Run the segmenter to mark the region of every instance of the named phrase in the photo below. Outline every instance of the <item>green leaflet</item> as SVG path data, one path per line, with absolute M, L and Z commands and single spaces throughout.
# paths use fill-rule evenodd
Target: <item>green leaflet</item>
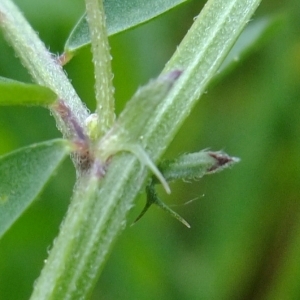
M 107 27 L 108 35 L 113 35 L 129 29 L 147 21 L 187 1 L 188 0 L 111 0 L 105 0 L 104 5 L 107 18 Z M 84 14 L 75 26 L 66 42 L 64 49 L 67 61 L 79 50 L 90 43 L 89 27 Z
M 6 78 L 0 77 L 0 105 L 49 105 L 55 102 L 58 96 L 50 89 L 46 87 L 39 85 L 33 84 L 29 84 L 21 82 Z
M 33 201 L 37 196 L 55 170 L 71 150 L 69 143 L 62 139 L 53 140 L 32 145 L 0 157 L 0 176 L 1 180 L 0 185 L 0 237 L 4 234 Z

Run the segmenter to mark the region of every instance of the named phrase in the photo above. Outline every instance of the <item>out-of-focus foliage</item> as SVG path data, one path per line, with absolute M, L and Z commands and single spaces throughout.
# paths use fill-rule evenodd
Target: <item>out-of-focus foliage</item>
M 159 210 L 151 208 L 144 218 L 132 227 L 128 227 L 118 241 L 91 299 L 276 299 L 300 299 L 300 270 L 299 266 L 300 248 L 300 155 L 300 4 L 298 0 L 279 1 L 263 0 L 254 18 L 262 17 L 272 14 L 282 14 L 284 21 L 279 31 L 265 45 L 250 56 L 216 86 L 210 88 L 195 108 L 166 153 L 166 158 L 172 158 L 183 152 L 192 152 L 209 147 L 214 150 L 224 149 L 230 154 L 241 157 L 242 162 L 230 171 L 204 178 L 196 183 L 177 183 L 171 186 L 172 194 L 168 196 L 160 192 L 166 202 L 180 205 L 175 209 L 193 226 L 189 230 Z M 0 242 L 0 299 L 28 299 L 34 281 L 38 276 L 44 260 L 68 205 L 75 175 L 70 162 L 66 162 L 40 198 L 7 233 Z M 131 31 L 111 38 L 114 72 L 118 113 L 123 108 L 126 100 L 130 98 L 138 86 L 157 76 L 193 21 L 205 1 L 192 1 L 158 19 Z M 42 38 L 54 53 L 61 53 L 67 35 L 84 9 L 82 0 L 53 1 L 19 0 L 16 1 Z M 44 108 L 0 107 L 0 153 L 3 154 L 22 146 L 59 136 L 54 121 Z M 93 96 L 93 77 L 90 51 L 88 47 L 70 62 L 66 69 L 79 94 L 91 109 L 95 107 Z M 0 75 L 22 81 L 30 82 L 30 78 L 1 36 L 0 41 Z M 142 195 L 129 216 L 129 224 L 136 218 L 146 199 Z M 199 199 L 186 206 L 180 206 L 195 197 Z
M 0 193 L 0 238 L 11 226 L 35 199 L 47 182 L 49 178 L 63 160 L 70 152 L 70 146 L 66 140 L 62 139 L 57 139 L 25 147 L 6 155 L 0 157 L 0 176 L 1 180 Z
M 22 82 L 17 81 L 6 78 L 0 77 L 0 105 L 43 105 L 45 106 L 54 103 L 57 98 L 56 94 L 48 88 L 39 85 L 33 84 L 26 84 Z

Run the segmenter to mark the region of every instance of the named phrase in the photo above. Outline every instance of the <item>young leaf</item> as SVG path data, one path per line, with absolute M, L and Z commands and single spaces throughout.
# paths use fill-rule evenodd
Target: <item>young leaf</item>
M 108 35 L 112 35 L 129 29 L 147 21 L 187 1 L 188 0 L 110 0 L 106 0 L 104 3 L 106 18 Z M 66 42 L 64 49 L 64 60 L 63 64 L 70 60 L 80 49 L 90 43 L 90 37 L 88 24 L 86 18 L 86 14 L 84 14 L 75 26 Z
M 129 144 L 142 143 L 143 139 L 142 132 L 149 121 L 149 117 L 152 112 L 156 110 L 159 105 L 170 92 L 174 84 L 183 73 L 179 70 L 173 70 L 151 81 L 144 86 L 138 89 L 131 99 L 127 103 L 124 109 L 113 126 L 105 136 L 101 140 L 98 146 L 99 156 L 105 159 L 114 153 L 122 150 L 125 145 Z
M 101 160 L 105 161 L 112 155 L 118 152 L 125 151 L 133 153 L 143 164 L 148 166 L 162 184 L 167 192 L 170 193 L 169 187 L 166 181 L 143 148 L 143 140 L 142 131 L 149 121 L 149 117 L 152 111 L 156 110 L 158 106 L 170 92 L 175 82 L 180 76 L 182 72 L 178 70 L 174 70 L 155 79 L 151 81 L 145 86 L 139 89 L 127 104 L 114 125 L 100 141 L 98 145 L 98 155 Z
M 0 105 L 48 105 L 54 103 L 58 96 L 50 89 L 46 87 L 39 85 L 33 84 L 29 84 L 21 82 L 6 78 L 0 77 Z
M 225 153 L 221 152 L 215 152 L 204 150 L 200 151 L 200 152 L 184 154 L 173 160 L 164 160 L 158 167 L 166 181 L 174 181 L 180 179 L 185 181 L 198 180 L 205 175 L 219 172 L 231 166 L 239 161 L 239 158 L 229 156 Z M 146 212 L 152 204 L 155 204 L 164 210 L 190 229 L 190 225 L 178 214 L 174 211 L 159 198 L 155 190 L 155 184 L 160 183 L 154 176 L 146 188 L 147 199 L 145 207 L 136 219 L 134 223 L 136 223 Z
M 32 145 L 18 150 L 7 155 L 0 157 L 0 176 L 1 180 L 0 185 L 0 238 L 34 200 L 40 192 L 52 174 L 70 151 L 69 143 L 62 139 L 54 140 Z
M 232 157 L 221 151 L 216 152 L 204 150 L 197 152 L 193 153 L 182 154 L 177 158 L 173 160 L 165 160 L 159 164 L 159 168 L 164 176 L 168 182 L 178 180 L 180 179 L 186 181 L 194 180 L 198 180 L 205 175 L 214 173 L 219 172 L 227 168 L 240 161 L 240 158 Z M 154 184 L 158 183 L 154 178 L 153 180 Z

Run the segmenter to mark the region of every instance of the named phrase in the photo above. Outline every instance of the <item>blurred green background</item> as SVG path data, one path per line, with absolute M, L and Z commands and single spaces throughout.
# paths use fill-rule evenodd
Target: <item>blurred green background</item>
M 161 192 L 161 196 L 167 203 L 179 205 L 173 208 L 191 223 L 192 229 L 186 228 L 160 210 L 154 207 L 133 227 L 128 226 L 117 241 L 91 299 L 207 299 L 211 300 L 228 299 L 300 299 L 300 100 L 300 0 L 263 0 L 254 17 L 277 14 L 283 15 L 282 27 L 267 42 L 256 50 L 222 81 L 208 89 L 172 143 L 165 156 L 171 159 L 180 153 L 196 151 L 205 148 L 223 150 L 242 159 L 241 163 L 231 169 L 192 183 L 179 182 L 172 185 L 172 194 L 168 196 Z M 0 299 L 9 300 L 28 299 L 67 208 L 75 177 L 72 165 L 68 159 L 62 166 L 37 200 L 0 241 Z M 205 1 L 194 0 L 138 28 L 110 38 L 113 57 L 114 82 L 116 87 L 117 113 L 138 87 L 158 75 L 174 51 L 203 5 Z M 82 0 L 51 1 L 17 0 L 18 4 L 51 51 L 56 54 L 60 53 L 70 30 L 85 8 Z M 42 108 L 0 107 L 0 155 L 5 154 L 22 146 L 60 136 L 53 119 L 47 110 Z M 78 93 L 92 111 L 95 106 L 93 92 L 93 78 L 90 49 L 86 48 L 65 67 Z M 30 78 L 1 35 L 0 40 L 0 75 L 29 82 Z M 141 195 L 128 217 L 128 225 L 134 220 L 144 205 L 145 196 Z M 188 205 L 182 205 L 195 197 L 199 199 Z

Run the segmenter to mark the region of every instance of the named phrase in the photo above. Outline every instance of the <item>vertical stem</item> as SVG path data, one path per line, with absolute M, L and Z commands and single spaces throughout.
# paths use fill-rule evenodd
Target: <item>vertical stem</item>
M 97 178 L 89 177 L 78 186 L 69 210 L 40 277 L 35 286 L 31 300 L 49 299 L 86 299 L 97 279 L 115 240 L 126 224 L 126 215 L 132 205 L 135 198 L 145 183 L 147 176 L 146 168 L 140 168 L 136 158 L 127 153 L 122 153 L 113 157 L 106 174 L 100 182 Z M 190 30 L 173 58 L 167 66 L 168 70 L 179 69 L 185 71 L 173 87 L 172 91 L 156 110 L 151 110 L 149 118 L 154 122 L 148 122 L 146 127 L 141 130 L 144 146 L 151 150 L 152 157 L 159 158 L 166 147 L 174 136 L 179 125 L 186 118 L 191 109 L 205 89 L 241 31 L 250 18 L 261 0 L 210 0 Z
M 103 0 L 86 0 L 86 4 L 87 20 L 89 25 L 93 58 L 95 77 L 95 89 L 97 105 L 97 114 L 99 118 L 99 136 L 103 135 L 111 126 L 113 123 L 115 118 L 114 111 L 114 99 L 113 95 L 114 91 L 112 83 L 113 74 L 111 67 L 111 59 L 106 28 L 105 14 L 103 4 Z

